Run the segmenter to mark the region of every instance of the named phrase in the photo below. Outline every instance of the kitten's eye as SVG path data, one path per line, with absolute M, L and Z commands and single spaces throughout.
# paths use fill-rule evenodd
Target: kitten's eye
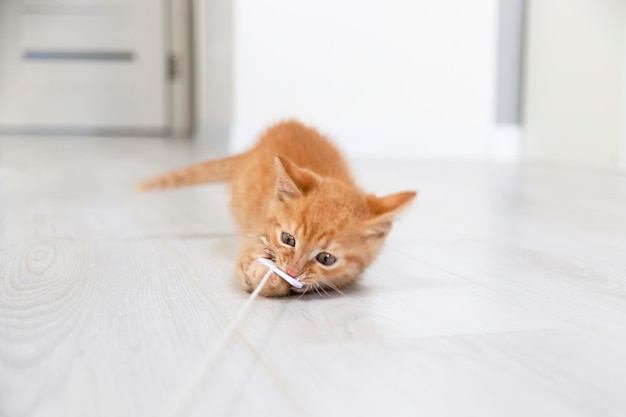
M 328 253 L 324 252 L 322 252 L 317 255 L 316 260 L 322 264 L 326 266 L 329 266 L 335 263 L 337 259 L 332 255 Z
M 282 242 L 290 246 L 294 247 L 296 242 L 294 237 L 290 234 L 286 232 L 282 232 L 281 237 Z

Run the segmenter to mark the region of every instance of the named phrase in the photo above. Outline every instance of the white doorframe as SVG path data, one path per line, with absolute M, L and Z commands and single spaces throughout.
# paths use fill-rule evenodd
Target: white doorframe
M 169 35 L 168 50 L 168 61 L 169 91 L 167 103 L 169 122 L 169 136 L 180 138 L 187 138 L 192 135 L 194 121 L 193 90 L 192 85 L 194 77 L 193 70 L 193 33 L 192 4 L 191 0 L 167 0 L 167 10 L 165 14 L 166 20 L 169 16 L 169 22 L 166 26 L 166 31 Z

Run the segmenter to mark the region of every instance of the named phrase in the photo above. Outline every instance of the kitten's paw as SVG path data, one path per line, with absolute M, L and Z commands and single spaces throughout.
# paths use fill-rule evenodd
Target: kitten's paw
M 251 292 L 258 286 L 269 269 L 255 259 L 245 267 L 242 272 L 243 283 L 246 289 Z M 260 295 L 268 297 L 279 297 L 289 295 L 290 291 L 290 285 L 274 273 L 269 278 L 263 289 L 261 290 Z

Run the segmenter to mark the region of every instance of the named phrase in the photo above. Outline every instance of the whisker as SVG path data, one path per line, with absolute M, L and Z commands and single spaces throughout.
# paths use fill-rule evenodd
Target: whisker
M 304 288 L 306 289 L 300 294 L 300 296 L 296 299 L 299 300 L 305 295 L 308 290 L 308 288 Z
M 302 298 L 311 288 L 311 286 L 306 286 L 305 285 L 304 290 L 298 298 L 298 300 Z
M 319 289 L 327 296 L 329 296 L 329 294 L 324 287 L 325 286 L 319 285 L 318 284 Z
M 314 286 L 313 288 L 318 295 L 322 296 L 322 295 L 317 287 L 318 286 Z
M 276 261 L 276 253 L 278 250 L 275 246 L 271 244 L 265 236 L 262 236 L 258 237 L 265 246 L 266 247 L 265 252 L 273 261 Z
M 325 294 L 320 291 L 320 289 L 324 290 L 318 285 L 320 284 L 315 283 L 314 285 L 314 289 L 315 289 L 318 295 L 320 295 L 320 297 L 325 298 L 327 297 L 327 293 Z
M 325 277 L 321 277 L 320 280 L 327 286 L 331 289 L 335 291 L 340 294 L 340 295 L 345 296 L 345 293 L 340 290 L 340 288 L 329 279 Z

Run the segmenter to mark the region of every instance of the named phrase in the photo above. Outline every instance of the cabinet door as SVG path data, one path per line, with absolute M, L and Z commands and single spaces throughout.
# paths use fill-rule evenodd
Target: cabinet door
M 81 0 L 67 1 L 57 0 L 35 1 L 2 0 L 4 10 L 0 10 L 0 26 L 6 27 L 0 34 L 0 62 L 6 73 L 0 79 L 0 125 L 32 128 L 138 130 L 161 131 L 167 128 L 166 105 L 166 64 L 163 2 L 152 0 Z

